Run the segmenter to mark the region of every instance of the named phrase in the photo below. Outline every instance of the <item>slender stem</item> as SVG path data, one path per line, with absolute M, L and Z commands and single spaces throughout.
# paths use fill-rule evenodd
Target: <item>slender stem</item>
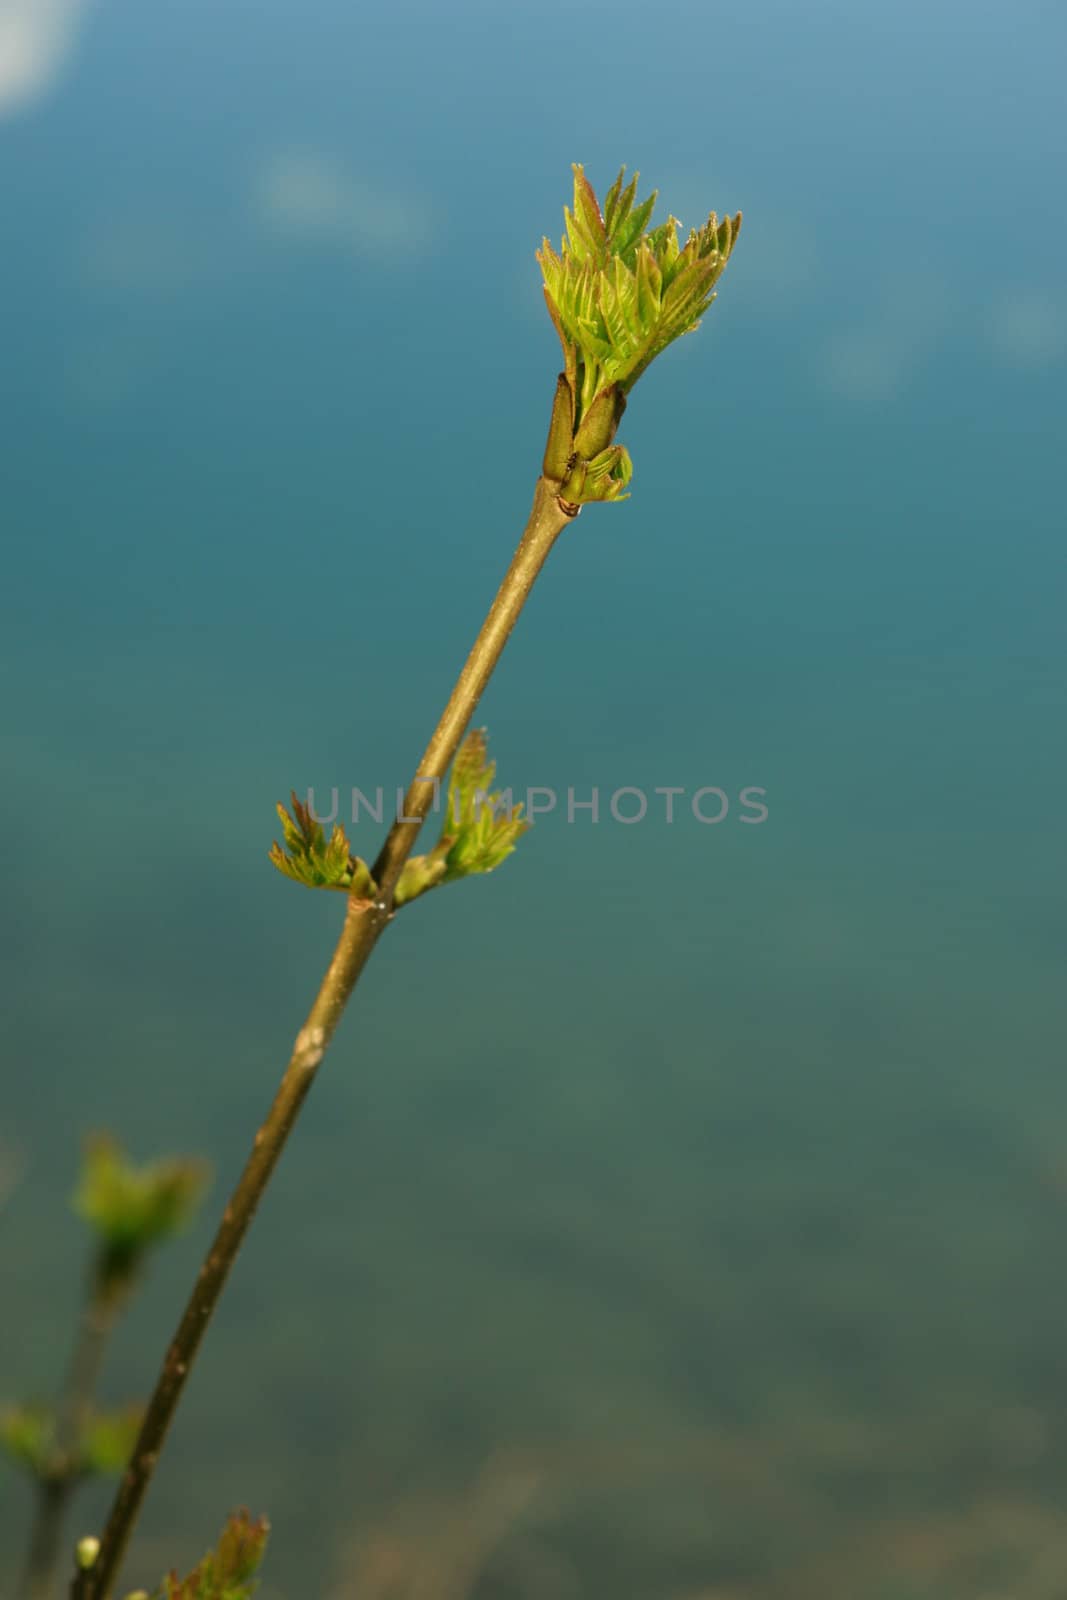
M 25 1569 L 19 1592 L 26 1600 L 50 1600 L 61 1549 L 63 1524 L 72 1485 L 69 1479 L 45 1477 L 38 1480 L 36 1505 Z
M 568 518 L 557 502 L 558 485 L 542 478 L 538 483 L 527 528 L 411 784 L 403 812 L 391 828 L 373 869 L 379 897 L 372 902 L 350 896 L 340 939 L 290 1059 L 270 1111 L 256 1135 L 251 1152 L 196 1281 L 153 1391 L 130 1463 L 120 1483 L 94 1564 L 72 1581 L 71 1600 L 108 1600 L 170 1423 L 210 1319 L 251 1221 L 360 975 L 391 916 L 396 883 L 434 800 L 435 784 L 442 782 L 477 704 L 545 560 Z
M 21 1591 L 26 1600 L 47 1600 L 52 1593 L 62 1547 L 63 1521 L 80 1473 L 79 1448 L 92 1401 L 107 1339 L 113 1326 L 122 1297 L 110 1292 L 94 1265 L 57 1411 L 55 1437 L 47 1470 L 38 1481 L 37 1503 Z
M 477 704 L 538 575 L 558 535 L 570 518 L 557 505 L 557 485 L 542 478 L 538 483 L 530 518 L 514 557 L 423 756 L 404 802 L 403 816 L 392 826 L 372 871 L 381 895 L 390 902 L 400 874 L 435 798 L 435 786 L 443 780 L 462 739 Z

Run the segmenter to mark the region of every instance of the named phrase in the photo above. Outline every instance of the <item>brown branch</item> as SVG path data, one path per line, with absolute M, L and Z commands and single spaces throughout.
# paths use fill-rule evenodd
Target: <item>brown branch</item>
M 105 1349 L 124 1296 L 111 1290 L 94 1262 L 69 1366 L 56 1414 L 55 1434 L 47 1464 L 37 1482 L 37 1502 L 20 1593 L 27 1600 L 48 1600 L 53 1591 L 62 1549 L 63 1526 L 69 1502 L 82 1475 L 81 1446 Z
M 70 1600 L 109 1600 L 127 1545 L 185 1383 L 236 1256 L 354 988 L 391 915 L 393 895 L 402 870 L 465 731 L 542 566 L 568 518 L 557 501 L 558 484 L 540 478 L 524 535 L 409 788 L 403 814 L 392 826 L 373 869 L 379 893 L 373 901 L 350 897 L 339 942 L 305 1023 L 297 1037 L 282 1081 L 202 1266 L 152 1394 L 129 1467 L 122 1478 L 92 1567 L 74 1577 Z

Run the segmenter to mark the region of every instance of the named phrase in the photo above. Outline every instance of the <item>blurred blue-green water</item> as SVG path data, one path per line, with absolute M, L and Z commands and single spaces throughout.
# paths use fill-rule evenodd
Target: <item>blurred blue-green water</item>
M 453 1595 L 469 1567 L 486 1595 L 1058 1597 L 1067 1585 L 1067 1387 L 1064 799 L 1063 450 L 1065 391 L 1063 11 L 1048 5 L 661 4 L 408 5 L 2 0 L 0 38 L 4 1066 L 0 1137 L 23 1171 L 0 1216 L 0 1392 L 47 1392 L 62 1365 L 82 1243 L 65 1207 L 83 1129 L 113 1125 L 137 1152 L 201 1150 L 218 1168 L 212 1214 L 158 1266 L 114 1350 L 104 1389 L 116 1401 L 147 1388 L 226 1186 L 234 1178 L 335 936 L 340 908 L 286 884 L 264 862 L 288 788 L 394 784 L 406 778 L 523 524 L 558 364 L 532 251 L 559 228 L 574 159 L 602 186 L 627 161 L 686 223 L 741 205 L 744 234 L 703 331 L 670 351 L 637 389 L 622 432 L 637 462 L 631 501 L 590 511 L 566 534 L 483 706 L 505 782 L 611 793 L 621 786 L 765 787 L 767 824 L 589 820 L 547 816 L 498 877 L 429 898 L 382 943 L 229 1288 L 148 1503 L 130 1581 L 195 1557 L 230 1504 L 269 1508 L 277 1525 L 267 1596 L 385 1595 Z M 0 1589 L 12 1586 L 29 1496 L 10 1474 L 0 1490 Z M 89 1528 L 107 1497 L 91 1492 L 78 1517 Z

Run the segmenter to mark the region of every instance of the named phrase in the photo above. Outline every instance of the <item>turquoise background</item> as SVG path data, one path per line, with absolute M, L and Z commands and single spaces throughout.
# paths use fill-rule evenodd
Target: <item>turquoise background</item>
M 766 824 L 544 819 L 497 877 L 455 887 L 407 913 L 377 953 L 227 1292 L 146 1508 L 129 1586 L 197 1557 L 231 1504 L 268 1509 L 276 1529 L 263 1600 L 611 1595 L 639 1600 L 1059 1600 L 1067 1586 L 1067 1196 L 1063 440 L 1067 420 L 1062 9 L 1046 4 L 716 4 L 362 5 L 333 0 L 0 6 L 0 598 L 4 1027 L 0 1138 L 10 1188 L 0 1216 L 0 1396 L 49 1393 L 62 1369 L 83 1247 L 66 1206 L 84 1130 L 110 1125 L 136 1153 L 201 1151 L 218 1173 L 203 1224 L 158 1261 L 112 1352 L 103 1391 L 114 1402 L 143 1393 L 336 936 L 340 906 L 284 882 L 264 861 L 287 790 L 406 780 L 524 523 L 559 359 L 532 252 L 560 229 L 575 159 L 602 191 L 626 161 L 686 224 L 742 206 L 745 231 L 703 329 L 668 352 L 636 390 L 621 435 L 635 458 L 633 497 L 569 528 L 482 706 L 505 783 L 559 787 L 764 786 Z M 7 1469 L 0 1478 L 0 1593 L 11 1589 L 30 1497 Z M 79 1501 L 78 1531 L 94 1526 L 107 1493 Z

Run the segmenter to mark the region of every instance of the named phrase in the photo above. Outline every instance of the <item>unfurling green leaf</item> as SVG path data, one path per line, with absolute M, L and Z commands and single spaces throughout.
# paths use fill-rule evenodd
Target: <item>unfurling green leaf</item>
M 496 767 L 487 755 L 487 735 L 483 728 L 469 732 L 454 760 L 449 782 L 445 817 L 440 838 L 430 853 L 412 858 L 405 864 L 394 899 L 398 907 L 432 888 L 468 876 L 492 871 L 506 859 L 530 824 L 521 816 L 522 806 L 511 807 L 508 797 L 493 789 Z
M 277 809 L 283 832 L 284 846 L 272 843 L 268 859 L 285 875 L 309 887 L 335 889 L 369 898 L 376 892 L 369 869 L 360 858 L 352 854 L 343 828 L 337 823 L 327 841 L 322 825 L 293 791 L 291 795 L 292 816 L 280 802 Z
M 623 189 L 623 168 L 606 196 L 603 214 L 581 166 L 574 166 L 574 209 L 565 208 L 566 233 L 558 254 L 546 238 L 538 254 L 548 308 L 563 348 L 571 430 L 569 449 L 561 433 L 567 411 L 557 395 L 543 469 L 546 477 L 561 484 L 595 459 L 612 444 L 627 394 L 655 357 L 678 337 L 695 329 L 715 296 L 714 287 L 728 260 L 741 227 L 741 213 L 719 220 L 715 213 L 680 246 L 675 217 L 646 232 L 657 194 L 635 205 L 637 176 Z M 584 503 L 580 496 L 560 490 L 561 499 L 577 506 Z M 615 499 L 622 497 L 617 489 L 586 498 Z M 610 482 L 620 481 L 616 462 L 607 474 Z
M 206 1554 L 196 1568 L 182 1581 L 175 1572 L 164 1580 L 156 1600 L 249 1600 L 258 1586 L 257 1574 L 263 1558 L 270 1527 L 265 1518 L 252 1519 L 246 1510 L 231 1515 L 214 1550 Z
M 148 1251 L 163 1240 L 182 1230 L 192 1219 L 207 1186 L 210 1171 L 204 1162 L 190 1158 L 168 1158 L 137 1167 L 131 1163 L 115 1139 L 107 1134 L 98 1134 L 87 1140 L 80 1183 L 73 1200 L 75 1208 L 98 1236 L 100 1246 L 96 1269 L 98 1287 L 105 1293 L 122 1291 L 134 1277 Z

